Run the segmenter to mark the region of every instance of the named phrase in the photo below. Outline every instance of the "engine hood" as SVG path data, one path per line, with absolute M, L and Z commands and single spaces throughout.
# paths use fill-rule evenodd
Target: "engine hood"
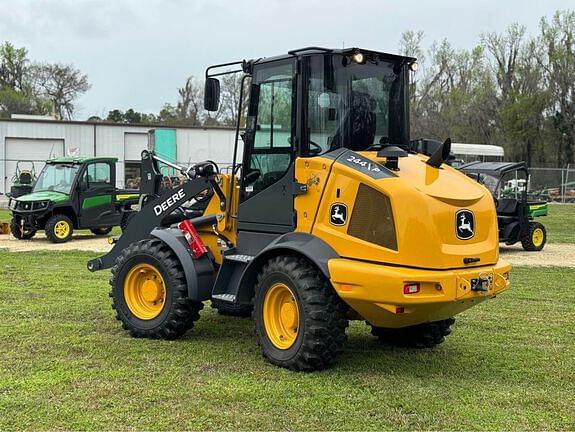
M 333 163 L 313 229 L 313 233 L 328 242 L 343 257 L 396 265 L 433 269 L 461 268 L 495 264 L 498 259 L 498 235 L 496 211 L 492 197 L 486 188 L 451 167 L 443 165 L 438 169 L 427 165 L 423 156 L 411 155 L 399 160 L 400 171 L 389 171 L 383 167 L 385 160 L 377 157 L 375 152 L 355 153 L 363 161 L 375 162 L 377 167 L 384 170 L 384 175 L 374 175 L 364 169 L 359 169 L 337 159 Z M 330 219 L 334 204 L 341 203 L 338 215 L 342 214 L 341 206 L 345 206 L 347 219 L 343 225 L 334 225 Z M 396 242 L 378 243 L 376 238 L 386 226 L 395 232 Z M 361 238 L 356 235 L 358 226 L 363 226 Z M 369 197 L 362 199 L 360 195 L 369 190 Z M 368 239 L 371 231 L 373 240 Z
M 54 203 L 58 203 L 67 201 L 69 199 L 69 195 L 67 194 L 55 191 L 40 191 L 34 192 L 29 194 L 18 197 L 16 200 L 24 202 L 50 201 Z

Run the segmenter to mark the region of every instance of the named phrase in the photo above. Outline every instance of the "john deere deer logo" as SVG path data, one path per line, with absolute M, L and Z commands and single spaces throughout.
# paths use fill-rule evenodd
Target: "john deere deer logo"
M 456 232 L 457 238 L 463 240 L 467 240 L 473 237 L 475 232 L 474 219 L 473 213 L 469 210 L 459 210 L 456 214 Z
M 341 226 L 345 225 L 347 218 L 347 205 L 339 203 L 335 203 L 331 205 L 330 212 L 330 223 L 337 226 Z

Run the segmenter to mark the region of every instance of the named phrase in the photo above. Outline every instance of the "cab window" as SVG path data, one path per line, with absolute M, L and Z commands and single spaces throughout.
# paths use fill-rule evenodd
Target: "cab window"
M 279 180 L 285 173 L 291 163 L 292 153 L 293 117 L 292 113 L 294 104 L 293 73 L 293 64 L 290 62 L 271 67 L 267 67 L 255 73 L 254 81 L 256 100 L 251 101 L 249 116 L 253 133 L 253 147 L 248 151 L 243 184 L 244 198 L 248 198 L 265 189 Z
M 92 163 L 88 165 L 83 177 L 84 182 L 88 188 L 108 187 L 112 185 L 111 176 L 111 168 L 110 164 L 103 162 L 99 162 L 95 163 Z

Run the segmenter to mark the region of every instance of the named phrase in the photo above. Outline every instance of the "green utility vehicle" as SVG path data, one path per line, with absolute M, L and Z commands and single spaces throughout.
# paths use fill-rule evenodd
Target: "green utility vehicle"
M 525 162 L 476 162 L 468 163 L 459 167 L 459 169 L 488 188 L 493 195 L 496 205 L 500 242 L 510 245 L 520 242 L 526 251 L 541 251 L 545 245 L 548 238 L 545 226 L 541 223 L 534 220 L 534 218 L 548 215 L 548 206 L 546 202 L 529 194 L 529 171 Z
M 47 238 L 54 243 L 62 243 L 70 240 L 74 229 L 90 229 L 95 235 L 107 235 L 115 225 L 125 227 L 132 213 L 132 206 L 138 203 L 140 194 L 136 191 L 122 190 L 115 188 L 117 158 L 103 157 L 62 157 L 47 161 L 34 186 L 32 193 L 15 198 L 10 198 L 9 207 L 12 211 L 11 232 L 18 239 L 30 239 L 40 230 L 45 230 Z

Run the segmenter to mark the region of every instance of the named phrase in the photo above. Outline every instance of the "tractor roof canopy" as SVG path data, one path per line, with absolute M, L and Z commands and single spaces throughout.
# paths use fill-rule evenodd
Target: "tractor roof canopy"
M 118 161 L 118 158 L 112 157 L 73 157 L 70 156 L 66 157 L 62 157 L 56 158 L 46 161 L 46 163 L 51 164 L 65 163 L 72 164 L 84 164 L 94 162 L 112 162 L 114 163 Z
M 478 174 L 485 174 L 490 175 L 493 177 L 501 177 L 506 173 L 519 170 L 528 171 L 527 166 L 525 162 L 480 162 L 476 161 L 465 164 L 458 168 L 465 173 Z

